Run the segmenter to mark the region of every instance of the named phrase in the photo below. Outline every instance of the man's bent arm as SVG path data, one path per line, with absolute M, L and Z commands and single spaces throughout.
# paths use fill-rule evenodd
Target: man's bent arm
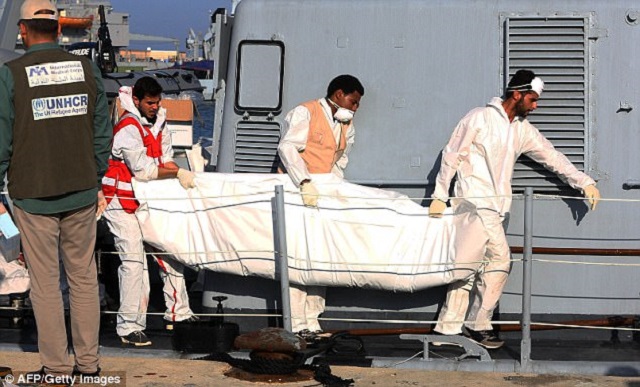
M 92 64 L 92 68 L 96 82 L 97 88 L 97 93 L 94 117 L 94 149 L 97 172 L 98 185 L 100 188 L 102 179 L 106 171 L 108 164 L 108 160 L 111 150 L 113 127 L 109 114 L 107 98 L 105 92 L 103 83 L 101 73 L 95 64 Z
M 299 153 L 305 149 L 310 128 L 309 127 L 311 117 L 308 109 L 302 106 L 298 106 L 288 114 L 285 119 L 285 131 L 278 147 L 278 151 L 280 158 L 290 177 L 298 187 L 302 181 L 311 179 L 309 172 L 304 161 Z
M 346 137 L 346 147 L 341 157 L 337 161 L 333 168 L 332 172 L 336 174 L 342 178 L 344 177 L 344 169 L 346 169 L 349 160 L 348 156 L 354 144 L 355 140 L 355 128 L 352 122 L 348 127 Z
M 582 190 L 587 186 L 595 184 L 595 181 L 590 177 L 577 169 L 565 155 L 555 149 L 552 143 L 541 134 L 534 126 L 527 122 L 522 122 L 525 126 L 526 134 L 523 153 L 557 175 L 564 181 L 575 189 Z

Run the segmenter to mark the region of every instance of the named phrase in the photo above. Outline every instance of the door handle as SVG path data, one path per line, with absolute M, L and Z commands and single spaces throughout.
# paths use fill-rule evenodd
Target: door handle
M 636 179 L 629 179 L 623 183 L 623 189 L 626 190 L 636 189 L 640 189 L 640 180 Z

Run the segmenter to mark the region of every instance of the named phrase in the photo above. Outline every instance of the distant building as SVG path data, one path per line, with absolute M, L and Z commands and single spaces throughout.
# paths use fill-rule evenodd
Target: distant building
M 66 48 L 77 43 L 90 43 L 98 41 L 98 30 L 100 26 L 99 6 L 104 6 L 106 19 L 112 44 L 116 50 L 117 54 L 118 68 L 126 70 L 138 70 L 171 67 L 173 63 L 185 61 L 187 55 L 183 52 L 177 52 L 178 40 L 169 38 L 131 33 L 129 27 L 129 13 L 114 12 L 110 0 L 56 0 L 56 6 L 59 11 L 59 21 L 61 29 L 59 44 Z M 130 41 L 144 41 L 165 43 L 170 42 L 176 44 L 176 50 L 137 50 L 129 49 Z M 23 49 L 20 36 L 16 33 L 16 49 Z M 0 0 L 0 16 L 3 12 L 6 0 Z
M 100 5 L 105 6 L 105 16 L 113 46 L 117 48 L 122 47 L 128 47 L 130 43 L 129 18 L 129 13 L 114 12 L 110 0 L 57 0 L 56 5 L 59 11 L 60 18 L 61 34 L 59 38 L 59 43 L 65 47 L 75 43 L 84 42 L 94 42 L 98 40 L 98 30 L 100 26 L 100 19 L 98 11 Z M 21 38 L 17 36 L 16 48 L 22 48 Z M 5 2 L 0 0 L 2 7 L 0 7 L 0 14 L 2 14 Z
M 121 48 L 118 53 L 119 61 L 124 63 L 128 62 L 151 61 L 173 62 L 180 61 L 184 61 L 186 58 L 186 53 L 183 52 L 177 53 L 175 50 L 134 50 L 125 48 Z M 178 58 L 176 58 L 177 54 L 178 54 Z
M 89 42 L 97 41 L 97 35 L 100 24 L 98 9 L 101 4 L 105 7 L 105 14 L 109 29 L 111 39 L 114 47 L 125 47 L 129 46 L 130 39 L 129 22 L 129 13 L 114 12 L 110 1 L 106 0 L 57 0 L 57 7 L 60 12 L 60 23 L 62 28 L 62 32 L 60 42 L 64 46 L 79 42 Z

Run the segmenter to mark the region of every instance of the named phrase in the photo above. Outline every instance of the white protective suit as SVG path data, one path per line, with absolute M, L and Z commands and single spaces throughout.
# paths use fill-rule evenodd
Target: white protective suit
M 27 292 L 30 288 L 30 278 L 26 267 L 17 260 L 12 260 L 11 262 L 7 262 L 2 254 L 0 254 L 0 295 L 7 295 Z
M 306 147 L 309 131 L 309 126 L 311 118 L 311 113 L 305 106 L 299 105 L 288 113 L 285 119 L 284 132 L 278 147 L 279 156 L 288 174 L 296 186 L 300 186 L 301 181 L 312 179 L 305 163 L 300 154 Z M 326 287 L 296 285 L 292 284 L 290 290 L 292 317 L 292 329 L 294 333 L 307 329 L 313 332 L 321 330 L 317 317 L 324 312 L 326 291 Z M 342 156 L 334 164 L 331 173 L 343 178 L 348 161 L 348 154 L 353 146 L 355 131 L 353 123 L 351 123 L 346 134 L 346 147 Z M 334 119 L 332 112 L 325 98 L 318 99 L 326 118 L 333 132 L 336 143 L 340 143 L 342 124 Z
M 489 236 L 485 257 L 485 263 L 476 276 L 474 286 L 474 278 L 451 284 L 435 330 L 445 334 L 459 334 L 466 316 L 468 328 L 478 331 L 493 329 L 490 320 L 501 295 L 510 270 L 510 252 L 503 226 L 503 222 L 510 209 L 512 198 L 511 181 L 515 164 L 519 156 L 524 154 L 556 174 L 573 188 L 580 190 L 595 183 L 589 176 L 581 172 L 532 125 L 525 119 L 517 117 L 510 123 L 500 98 L 493 98 L 486 106 L 472 110 L 459 122 L 443 152 L 441 166 L 432 198 L 447 201 L 450 183 L 456 174 L 455 196 L 464 197 L 475 205 Z M 469 308 L 469 297 L 472 290 L 474 294 L 474 304 Z M 451 205 L 457 206 L 454 198 Z
M 118 315 L 116 328 L 118 336 L 125 336 L 134 331 L 144 331 L 146 327 L 146 316 L 150 291 L 149 276 L 141 229 L 135 214 L 126 214 L 116 196 L 110 202 L 104 214 L 113 235 L 116 249 L 119 253 L 122 264 L 119 268 L 120 307 Z M 132 173 L 134 178 L 142 181 L 155 180 L 158 175 L 158 168 L 153 159 L 147 155 L 139 130 L 132 124 L 121 129 L 113 138 L 112 157 L 122 159 Z M 180 321 L 190 318 L 193 314 L 189 306 L 188 295 L 183 273 L 184 266 L 165 255 L 153 255 L 160 268 L 160 274 L 164 284 L 164 296 L 166 308 L 164 318 L 169 321 Z M 155 123 L 150 130 L 155 137 L 162 131 L 162 163 L 173 161 L 173 153 L 170 133 L 165 124 L 166 110 L 160 107 Z M 127 111 L 137 116 L 142 124 L 151 126 L 134 105 L 130 87 L 121 87 L 119 95 L 121 106 Z

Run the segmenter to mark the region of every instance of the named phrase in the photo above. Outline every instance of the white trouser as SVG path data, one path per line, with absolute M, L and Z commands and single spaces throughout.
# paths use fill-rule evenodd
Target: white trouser
M 485 254 L 485 261 L 477 273 L 466 280 L 454 282 L 449 286 L 445 302 L 440 313 L 435 331 L 445 334 L 460 334 L 466 315 L 466 326 L 474 331 L 492 330 L 491 318 L 501 296 L 510 271 L 510 252 L 505 233 L 504 224 L 505 218 L 501 216 L 495 211 L 478 209 L 478 213 L 489 236 Z M 473 292 L 473 304 L 469 306 L 470 296 Z
M 143 243 L 143 239 L 140 227 L 135 215 L 126 213 L 116 197 L 109 204 L 104 214 L 110 230 L 114 236 L 114 243 L 121 260 L 121 264 L 118 270 L 120 294 L 120 307 L 117 319 L 117 335 L 124 336 L 135 331 L 143 331 L 146 327 L 146 316 L 149 300 L 150 289 L 148 268 Z M 183 274 L 183 265 L 165 255 L 157 256 L 153 255 L 160 268 L 160 274 L 164 284 L 164 297 L 166 308 L 164 319 L 171 321 L 180 321 L 190 318 L 193 314 L 189 306 L 188 294 Z
M 307 286 L 294 284 L 290 284 L 290 297 L 292 320 L 292 332 L 298 332 L 307 329 L 313 332 L 321 330 L 318 320 L 319 315 L 323 313 L 325 308 L 326 287 L 320 286 Z
M 11 262 L 7 262 L 2 254 L 0 254 L 0 295 L 6 295 L 16 293 L 23 293 L 30 289 L 30 278 L 27 269 L 22 265 L 18 263 L 18 260 L 12 260 Z M 0 238 L 4 238 L 1 235 Z

